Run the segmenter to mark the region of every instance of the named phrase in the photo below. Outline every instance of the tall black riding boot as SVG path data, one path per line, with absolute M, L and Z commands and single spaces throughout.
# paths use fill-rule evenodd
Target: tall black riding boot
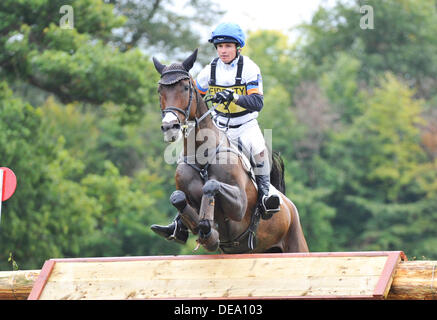
M 188 232 L 188 228 L 184 225 L 179 214 L 178 214 L 172 223 L 166 226 L 163 226 L 154 224 L 150 227 L 154 232 L 168 240 L 173 240 L 181 244 L 185 244 L 189 236 Z
M 270 175 L 256 175 L 255 177 L 258 188 L 258 201 L 260 201 L 263 211 L 260 216 L 265 220 L 270 219 L 273 215 L 275 213 L 279 211 L 280 203 L 280 197 L 276 194 L 269 195 L 270 181 Z

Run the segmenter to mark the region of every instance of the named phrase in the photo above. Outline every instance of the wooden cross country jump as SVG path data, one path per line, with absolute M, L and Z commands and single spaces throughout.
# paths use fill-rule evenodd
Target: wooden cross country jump
M 295 253 L 271 254 L 199 255 L 185 256 L 160 256 L 105 258 L 54 259 L 46 261 L 33 287 L 28 299 L 49 299 L 54 300 L 67 299 L 226 299 L 383 299 L 387 297 L 398 262 L 407 259 L 402 251 L 387 252 Z

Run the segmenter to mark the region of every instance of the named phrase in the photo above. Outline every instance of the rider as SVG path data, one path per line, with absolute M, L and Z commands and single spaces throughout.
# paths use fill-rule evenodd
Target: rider
M 265 213 L 272 214 L 279 210 L 280 200 L 278 194 L 269 194 L 270 180 L 270 172 L 267 148 L 256 118 L 263 107 L 263 87 L 260 69 L 249 57 L 241 55 L 240 53 L 245 44 L 245 35 L 239 25 L 231 23 L 222 23 L 216 27 L 209 40 L 216 48 L 218 56 L 200 72 L 196 79 L 196 86 L 201 95 L 209 94 L 215 97 L 213 101 L 219 104 L 213 113 L 214 122 L 219 129 L 226 130 L 228 137 L 252 155 L 255 162 L 254 174 L 258 189 L 258 198 Z M 184 243 L 188 235 L 187 230 L 178 216 L 169 226 L 152 225 L 152 230 L 165 237 Z

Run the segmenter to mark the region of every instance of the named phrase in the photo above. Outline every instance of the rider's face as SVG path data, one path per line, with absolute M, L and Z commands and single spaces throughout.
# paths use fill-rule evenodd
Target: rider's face
M 236 44 L 234 43 L 221 43 L 217 44 L 217 52 L 220 59 L 225 63 L 229 63 L 236 58 L 237 52 Z

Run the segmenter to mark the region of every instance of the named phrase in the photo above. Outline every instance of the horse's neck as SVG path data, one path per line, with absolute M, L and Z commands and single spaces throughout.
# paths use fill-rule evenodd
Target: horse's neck
M 208 149 L 208 150 L 217 148 L 223 139 L 223 134 L 214 124 L 210 116 L 206 116 L 201 122 L 199 122 L 195 129 L 191 131 L 187 138 L 184 138 L 184 156 L 193 157 L 201 146 L 202 150 Z M 208 111 L 208 109 L 203 99 L 199 96 L 197 100 L 198 104 L 196 107 L 196 116 L 198 119 Z
M 198 105 L 196 109 L 196 116 L 199 120 L 204 114 L 208 112 L 208 109 L 205 102 L 203 100 L 199 94 L 198 99 Z M 216 131 L 218 131 L 212 120 L 210 116 L 206 116 L 199 124 L 198 122 L 198 128 L 203 129 L 208 129 Z

